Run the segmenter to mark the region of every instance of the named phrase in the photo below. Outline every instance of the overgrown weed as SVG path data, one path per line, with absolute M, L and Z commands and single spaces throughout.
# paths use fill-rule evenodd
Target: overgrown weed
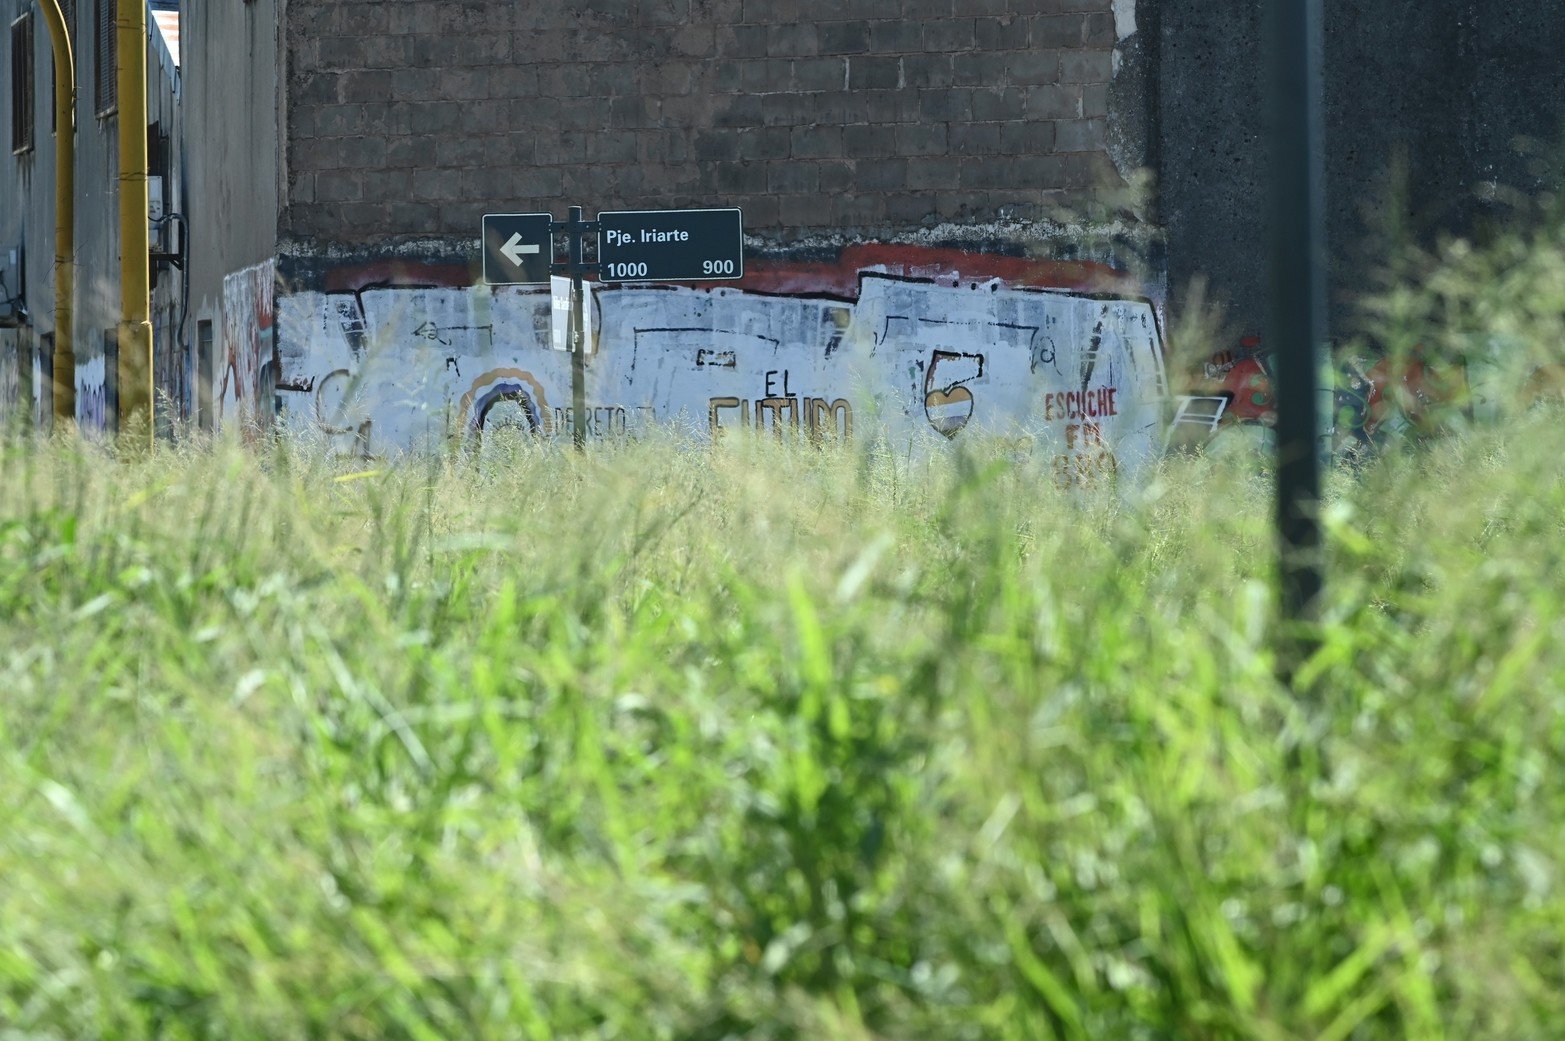
M 1003 447 L 901 459 L 871 449 L 730 439 L 706 448 L 652 440 L 578 454 L 541 445 L 494 459 L 336 463 L 278 446 L 263 468 L 250 450 L 177 450 L 118 464 L 92 445 L 9 443 L 0 451 L 0 611 L 4 832 L 0 842 L 0 1019 L 20 1036 L 425 1037 L 1038 1037 L 1554 1036 L 1565 1017 L 1557 958 L 1565 705 L 1559 545 L 1565 486 L 1550 444 L 1560 415 L 1541 409 L 1380 463 L 1333 485 L 1331 598 L 1309 705 L 1276 687 L 1266 646 L 1272 551 L 1265 480 L 1242 457 L 1170 459 L 1137 495 L 1069 498 Z
M 261 449 L 189 441 L 134 460 L 70 439 L 0 443 L 0 1036 L 22 1038 L 869 1038 L 1556 1039 L 1565 1033 L 1565 785 L 1565 483 L 1558 406 L 1532 401 L 1525 372 L 1487 421 L 1445 425 L 1328 482 L 1329 580 L 1318 652 L 1299 674 L 1302 697 L 1278 686 L 1267 642 L 1274 592 L 1269 476 L 1246 448 L 1166 460 L 1135 489 L 1067 496 L 1012 446 L 978 442 L 914 457 L 872 443 L 809 445 L 735 436 L 703 447 L 662 436 L 572 450 L 532 441 L 450 458 L 335 461 L 285 441 Z M 1559 351 L 1559 222 L 1483 252 L 1448 247 L 1426 272 L 1425 294 L 1384 300 L 1385 342 L 1507 343 L 1536 370 Z

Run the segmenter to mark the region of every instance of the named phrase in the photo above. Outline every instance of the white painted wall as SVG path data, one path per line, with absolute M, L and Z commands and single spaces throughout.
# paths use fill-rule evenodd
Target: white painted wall
M 599 436 L 668 421 L 702 437 L 722 429 L 746 426 L 865 436 L 875 431 L 913 440 L 990 434 L 1029 439 L 1066 486 L 1112 469 L 1134 469 L 1160 447 L 1166 392 L 1159 333 L 1150 303 L 982 283 L 952 286 L 865 272 L 857 301 L 758 294 L 736 289 L 601 288 L 592 294 L 598 347 L 588 366 L 589 433 Z M 522 423 L 549 437 L 570 435 L 570 356 L 550 349 L 551 296 L 513 286 L 461 289 L 372 289 L 355 294 L 297 293 L 278 299 L 282 407 L 288 428 L 327 439 L 339 452 L 368 455 L 427 450 L 473 438 L 487 422 Z

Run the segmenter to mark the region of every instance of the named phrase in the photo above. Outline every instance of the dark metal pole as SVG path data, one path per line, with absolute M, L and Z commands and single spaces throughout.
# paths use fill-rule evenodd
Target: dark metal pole
M 1323 126 L 1321 61 L 1323 49 L 1321 0 L 1264 0 L 1271 123 L 1269 340 L 1272 346 L 1277 412 L 1277 524 L 1279 539 L 1282 636 L 1280 662 L 1287 674 L 1311 643 L 1310 627 L 1317 619 L 1323 583 L 1323 560 L 1320 522 L 1321 466 L 1318 452 L 1320 352 L 1326 341 Z
M 586 441 L 585 338 L 584 333 L 584 289 L 583 285 L 585 225 L 582 206 L 571 206 L 568 213 L 569 232 L 569 276 L 571 280 L 571 322 L 570 326 L 572 361 L 573 438 L 576 450 L 584 450 Z

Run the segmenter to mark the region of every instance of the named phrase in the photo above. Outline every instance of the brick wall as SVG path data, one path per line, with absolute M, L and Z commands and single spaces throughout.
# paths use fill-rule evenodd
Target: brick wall
M 903 229 L 928 223 L 1036 215 L 1047 204 L 1075 199 L 1119 178 L 1105 151 L 1116 31 L 1111 0 L 394 0 L 291 0 L 287 7 L 287 197 L 281 231 L 295 239 L 354 242 L 393 236 L 473 236 L 487 211 L 642 208 L 723 205 L 743 206 L 749 230 L 793 234 L 818 228 Z

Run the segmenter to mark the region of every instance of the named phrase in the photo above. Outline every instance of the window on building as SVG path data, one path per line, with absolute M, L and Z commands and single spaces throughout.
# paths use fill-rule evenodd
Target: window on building
M 13 152 L 19 153 L 31 150 L 34 145 L 35 88 L 34 80 L 32 16 L 29 12 L 11 24 L 12 103 L 11 107 L 12 141 Z
M 106 115 L 115 109 L 117 100 L 116 87 L 116 36 L 115 25 L 117 0 L 94 0 L 95 30 L 95 55 L 94 68 L 95 90 L 95 109 L 99 115 Z

